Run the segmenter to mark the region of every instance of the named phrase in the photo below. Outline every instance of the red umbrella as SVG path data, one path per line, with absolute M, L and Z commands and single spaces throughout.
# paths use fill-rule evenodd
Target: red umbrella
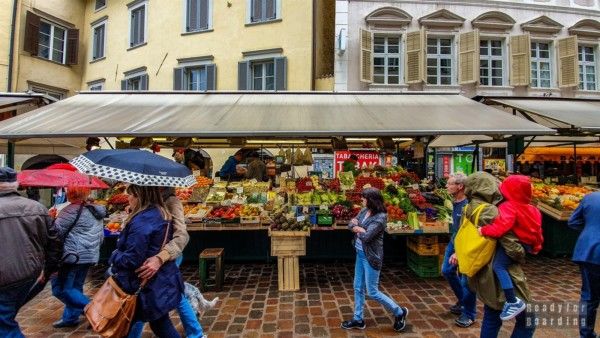
M 69 163 L 56 163 L 51 165 L 44 169 L 61 169 L 76 172 L 78 171 L 76 167 Z
M 78 187 L 94 189 L 106 189 L 110 187 L 97 177 L 90 177 L 81 173 L 67 169 L 42 169 L 38 170 L 24 170 L 17 174 L 17 178 L 21 187 L 52 187 L 56 188 L 61 187 Z

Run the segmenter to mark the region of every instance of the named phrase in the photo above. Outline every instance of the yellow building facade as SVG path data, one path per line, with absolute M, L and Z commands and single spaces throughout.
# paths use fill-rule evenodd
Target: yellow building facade
M 124 1 L 92 0 L 18 0 L 13 63 L 12 91 L 20 92 L 29 90 L 46 93 L 61 99 L 82 90 L 300 90 L 328 89 L 321 78 L 333 73 L 333 36 L 335 0 L 128 0 Z M 7 50 L 2 49 L 0 55 L 0 82 L 6 88 L 7 76 L 4 75 L 9 63 Z M 0 24 L 10 28 L 11 11 L 1 11 Z M 10 41 L 10 29 L 1 29 L 0 39 Z M 4 8 L 10 8 L 14 0 L 0 0 Z

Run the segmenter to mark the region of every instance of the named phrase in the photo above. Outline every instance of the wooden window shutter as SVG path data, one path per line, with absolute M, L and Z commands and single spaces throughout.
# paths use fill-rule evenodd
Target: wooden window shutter
M 128 81 L 126 80 L 121 80 L 121 90 L 123 91 L 128 90 L 127 85 Z
M 265 0 L 266 2 L 266 18 L 264 19 L 275 19 L 276 17 L 276 6 L 275 1 L 277 0 Z
M 79 29 L 69 29 L 67 32 L 67 51 L 66 64 L 71 65 L 76 65 L 78 62 L 78 51 L 79 33 Z
M 28 11 L 26 14 L 26 24 L 23 50 L 30 53 L 37 56 L 38 52 L 40 21 L 40 17 L 33 13 Z
M 422 28 L 421 30 L 407 33 L 406 37 L 405 76 L 405 82 L 408 84 L 423 83 L 425 73 L 424 69 L 425 61 L 425 53 L 426 33 Z
M 578 51 L 578 47 L 577 36 L 569 36 L 569 37 L 557 40 L 558 49 L 559 79 L 559 88 L 579 86 L 579 74 Z
M 511 66 L 510 79 L 510 84 L 513 86 L 526 86 L 530 85 L 531 68 L 530 53 L 530 38 L 529 34 L 524 34 L 526 35 L 511 36 L 510 41 L 510 62 Z
M 209 27 L 209 0 L 199 0 L 200 2 L 199 6 L 200 8 L 200 12 L 199 25 L 198 29 L 203 30 L 210 28 Z
M 287 57 L 274 57 L 275 83 L 275 90 L 287 90 Z
M 178 68 L 174 68 L 173 85 L 173 90 L 184 90 L 184 74 L 185 68 L 183 67 L 176 67 Z
M 206 79 L 207 85 L 206 89 L 209 90 L 216 90 L 216 65 L 214 64 L 208 64 L 210 65 L 206 65 Z
M 243 61 L 238 63 L 238 90 L 248 90 L 249 88 L 248 81 L 249 83 L 249 62 L 247 61 Z
M 149 88 L 149 78 L 148 74 L 145 74 L 140 76 L 140 90 L 148 90 Z
M 373 34 L 371 31 L 360 28 L 359 30 L 360 42 L 360 81 L 368 83 L 373 83 Z
M 262 4 L 263 0 L 252 0 L 251 3 L 252 9 L 251 22 L 256 22 L 261 21 L 263 20 L 262 13 Z
M 459 84 L 469 84 L 473 83 L 478 84 L 479 82 L 479 33 L 478 29 L 470 32 L 459 34 Z
M 198 19 L 199 21 L 198 14 L 198 1 L 200 0 L 187 0 L 187 16 L 188 14 L 187 31 L 189 32 L 198 30 Z

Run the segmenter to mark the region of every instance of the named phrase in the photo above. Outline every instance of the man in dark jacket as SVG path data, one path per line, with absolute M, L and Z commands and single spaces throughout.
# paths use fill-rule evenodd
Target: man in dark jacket
M 56 270 L 61 251 L 61 244 L 51 227 L 51 221 L 46 208 L 39 203 L 20 196 L 16 190 L 18 186 L 16 178 L 16 173 L 13 169 L 0 167 L 0 237 L 2 241 L 0 248 L 0 257 L 3 257 L 3 261 L 0 265 L 0 337 L 23 337 L 18 324 L 15 320 L 18 310 L 23 304 L 31 288 L 35 283 L 37 279 L 44 280 Z
M 580 337 L 596 337 L 594 330 L 597 311 L 600 301 L 600 192 L 594 192 L 585 196 L 568 221 L 569 226 L 581 232 L 575 246 L 572 260 L 580 266 L 582 278 L 580 316 L 579 322 L 580 330 Z

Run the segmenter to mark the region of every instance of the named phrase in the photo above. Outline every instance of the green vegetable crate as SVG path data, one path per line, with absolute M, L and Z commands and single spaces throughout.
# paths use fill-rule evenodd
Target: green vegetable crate
M 411 250 L 412 249 L 407 249 L 407 263 L 410 269 L 418 276 L 424 278 L 431 278 L 440 277 L 440 269 L 439 260 L 438 256 L 423 256 L 419 255 Z
M 328 226 L 333 225 L 333 216 L 331 215 L 317 215 L 317 224 L 319 225 L 323 225 Z

